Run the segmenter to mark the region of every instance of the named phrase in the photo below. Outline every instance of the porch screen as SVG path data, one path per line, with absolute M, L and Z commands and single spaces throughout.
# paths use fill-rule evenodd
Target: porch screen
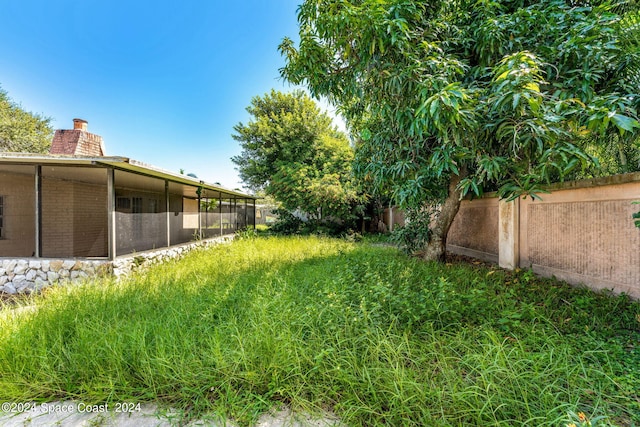
M 167 222 L 164 180 L 121 171 L 115 171 L 114 181 L 115 191 L 116 245 L 116 252 L 118 256 L 167 246 Z
M 107 174 L 104 168 L 69 166 L 42 166 L 41 205 L 42 257 L 108 257 L 107 248 Z
M 0 209 L 0 257 L 31 257 L 35 252 L 35 166 L 0 165 L 0 196 L 2 205 Z

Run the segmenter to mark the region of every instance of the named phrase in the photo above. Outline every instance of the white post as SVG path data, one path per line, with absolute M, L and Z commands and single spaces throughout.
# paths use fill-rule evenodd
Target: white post
M 108 235 L 108 258 L 113 261 L 117 255 L 117 234 L 116 211 L 115 182 L 115 172 L 114 168 L 106 168 L 107 178 L 107 203 L 108 221 L 107 225 Z
M 506 269 L 513 270 L 519 266 L 519 232 L 520 198 L 510 202 L 499 200 L 499 266 Z

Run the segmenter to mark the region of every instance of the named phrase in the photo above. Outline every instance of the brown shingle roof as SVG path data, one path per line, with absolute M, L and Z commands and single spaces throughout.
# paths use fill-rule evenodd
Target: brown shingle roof
M 75 155 L 86 156 L 104 156 L 103 139 L 101 136 L 77 129 L 71 130 L 57 130 L 54 135 L 50 151 L 51 154 Z

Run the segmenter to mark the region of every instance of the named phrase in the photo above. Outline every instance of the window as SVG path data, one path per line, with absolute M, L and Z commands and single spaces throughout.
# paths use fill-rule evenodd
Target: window
M 159 205 L 158 200 L 152 199 L 150 199 L 149 202 L 149 213 L 159 213 L 158 206 Z
M 142 213 L 142 198 L 140 197 L 133 197 L 132 200 L 132 213 Z
M 116 200 L 116 209 L 121 210 L 130 210 L 131 208 L 131 201 L 129 198 L 125 197 L 118 197 Z

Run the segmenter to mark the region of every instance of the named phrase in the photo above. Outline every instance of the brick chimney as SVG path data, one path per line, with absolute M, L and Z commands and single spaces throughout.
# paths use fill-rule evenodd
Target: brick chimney
M 77 118 L 73 119 L 74 127 L 72 130 L 56 130 L 53 139 L 50 150 L 50 154 L 83 156 L 94 157 L 105 155 L 103 139 L 101 136 L 93 134 L 87 131 L 88 121 Z
M 88 122 L 85 120 L 77 118 L 75 118 L 74 120 L 73 118 L 74 128 L 75 129 L 85 131 L 87 131 L 87 128 Z

